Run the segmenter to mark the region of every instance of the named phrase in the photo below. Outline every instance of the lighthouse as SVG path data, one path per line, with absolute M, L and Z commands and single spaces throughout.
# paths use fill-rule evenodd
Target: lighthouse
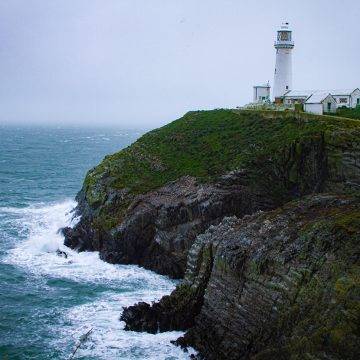
M 274 44 L 276 51 L 276 60 L 274 80 L 273 95 L 275 102 L 282 98 L 287 91 L 292 90 L 292 52 L 294 47 L 294 43 L 292 40 L 292 32 L 290 29 L 288 22 L 282 24 L 281 28 L 277 32 L 277 39 Z

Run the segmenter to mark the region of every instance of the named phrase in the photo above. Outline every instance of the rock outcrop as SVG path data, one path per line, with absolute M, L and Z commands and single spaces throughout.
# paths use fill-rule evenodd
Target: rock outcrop
M 220 179 L 217 184 L 202 184 L 192 177 L 184 177 L 161 188 L 143 195 L 136 196 L 126 211 L 126 215 L 121 223 L 109 232 L 105 231 L 95 234 L 91 232 L 92 226 L 86 222 L 82 221 L 74 229 L 66 228 L 62 231 L 66 238 L 65 245 L 82 250 L 99 250 L 102 258 L 106 261 L 112 263 L 137 264 L 144 267 L 175 278 L 182 278 L 185 270 L 187 253 L 197 235 L 204 232 L 211 225 L 218 224 L 224 216 L 235 214 L 239 216 L 252 213 L 260 209 L 268 209 L 274 206 L 271 201 L 251 193 L 240 183 L 241 173 L 234 173 Z
M 345 119 L 330 119 L 301 114 L 243 112 L 239 114 L 229 111 L 192 112 L 169 125 L 145 135 L 130 147 L 116 154 L 106 157 L 100 165 L 89 172 L 77 197 L 78 204 L 77 215 L 81 216 L 80 222 L 73 228 L 63 229 L 66 246 L 80 250 L 99 251 L 102 259 L 112 263 L 135 264 L 175 278 L 183 278 L 187 254 L 197 235 L 203 233 L 209 226 L 218 224 L 224 216 L 235 215 L 239 217 L 256 211 L 273 209 L 288 201 L 314 192 L 331 191 L 339 193 L 357 191 L 360 187 L 360 141 L 360 128 L 358 122 Z
M 259 212 L 250 216 L 226 218 L 217 226 L 212 226 L 203 234 L 198 236 L 189 253 L 187 271 L 183 283 L 171 294 L 152 306 L 143 303 L 124 310 L 122 318 L 126 323 L 127 329 L 152 332 L 189 329 L 183 338 L 179 339 L 177 343 L 183 346 L 194 346 L 207 360 L 218 359 L 355 359 L 360 357 L 358 345 L 360 338 L 358 328 L 360 317 L 359 299 L 360 293 L 360 205 L 358 199 L 332 195 L 314 195 L 288 204 L 271 212 Z

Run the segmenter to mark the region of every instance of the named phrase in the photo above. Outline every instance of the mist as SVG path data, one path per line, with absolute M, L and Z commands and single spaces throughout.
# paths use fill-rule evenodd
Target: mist
M 331 2 L 323 0 L 281 1 L 197 0 L 51 0 L 1 0 L 0 6 L 0 124 L 33 124 L 71 126 L 116 126 L 126 128 L 152 127 L 159 126 L 179 117 L 189 110 L 221 108 L 232 108 L 252 101 L 252 85 L 273 80 L 275 56 L 274 42 L 276 30 L 284 20 L 290 22 L 295 43 L 294 56 L 294 89 L 360 88 L 360 49 L 359 32 L 360 2 L 356 0 L 344 0 L 335 7 Z

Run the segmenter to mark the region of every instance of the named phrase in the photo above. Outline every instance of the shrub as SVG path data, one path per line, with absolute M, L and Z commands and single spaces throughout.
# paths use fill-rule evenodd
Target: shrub
M 304 107 L 303 104 L 299 103 L 297 104 L 295 104 L 295 111 L 298 112 L 302 112 L 304 111 Z

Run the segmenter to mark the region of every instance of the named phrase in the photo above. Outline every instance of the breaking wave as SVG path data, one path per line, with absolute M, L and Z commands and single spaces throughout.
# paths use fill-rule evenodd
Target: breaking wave
M 77 253 L 63 245 L 63 237 L 58 230 L 63 227 L 76 224 L 77 219 L 73 218 L 72 210 L 77 205 L 72 199 L 52 204 L 39 204 L 23 208 L 0 207 L 0 219 L 3 227 L 12 228 L 17 231 L 17 238 L 22 240 L 14 242 L 2 261 L 7 264 L 21 268 L 31 276 L 48 281 L 63 287 L 72 285 L 71 306 L 62 307 L 60 301 L 56 312 L 60 314 L 55 326 L 51 325 L 54 335 L 51 341 L 51 346 L 66 349 L 65 353 L 69 354 L 69 340 L 73 347 L 83 334 L 92 329 L 88 338 L 76 353 L 76 356 L 86 359 L 189 359 L 189 353 L 185 353 L 179 348 L 174 346 L 169 342 L 181 336 L 182 332 L 168 332 L 154 335 L 145 333 L 128 332 L 123 330 L 124 324 L 118 320 L 123 307 L 142 301 L 151 302 L 171 292 L 175 286 L 175 282 L 164 277 L 136 266 L 114 265 L 103 262 L 96 252 Z M 66 257 L 57 255 L 57 250 L 66 253 Z

